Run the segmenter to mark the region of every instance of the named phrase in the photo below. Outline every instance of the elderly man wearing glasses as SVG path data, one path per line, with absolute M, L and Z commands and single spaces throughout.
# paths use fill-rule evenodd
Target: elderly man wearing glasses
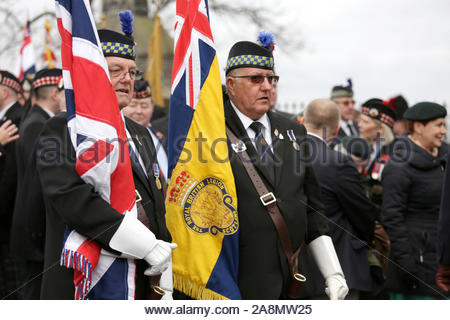
M 344 299 L 348 289 L 328 231 L 327 222 L 322 218 L 323 206 L 319 197 L 320 190 L 310 163 L 305 160 L 313 154 L 305 142 L 306 130 L 302 125 L 270 110 L 270 92 L 279 79 L 274 73 L 273 42 L 267 43 L 242 41 L 236 43 L 229 52 L 226 70 L 226 83 L 229 99 L 225 104 L 225 113 L 231 163 L 236 185 L 240 226 L 238 283 L 243 299 L 283 299 L 299 297 L 299 284 L 305 281 L 305 271 L 297 259 L 298 251 L 301 259 L 303 252 L 302 248 L 308 245 L 326 281 L 326 292 L 331 299 Z
M 359 136 L 359 129 L 357 123 L 353 121 L 355 100 L 354 102 L 353 98 L 353 94 L 352 83 L 350 79 L 348 79 L 348 85 L 346 86 L 339 85 L 333 87 L 330 99 L 335 102 L 338 106 L 340 111 L 341 116 L 340 123 L 340 128 L 337 137 L 340 139 L 346 136 Z
M 38 169 L 43 189 L 47 221 L 45 255 L 45 270 L 42 282 L 41 299 L 73 299 L 75 295 L 74 271 L 59 265 L 63 248 L 66 226 L 91 239 L 95 239 L 102 249 L 102 257 L 116 257 L 95 287 L 90 289 L 83 298 L 90 299 L 144 299 L 152 297 L 155 286 L 161 286 L 166 292 L 165 299 L 171 299 L 172 276 L 171 271 L 171 252 L 177 245 L 170 243 L 171 237 L 166 227 L 163 191 L 156 173 L 157 169 L 153 141 L 146 129 L 125 116 L 124 121 L 136 195 L 137 219 L 131 214 L 122 214 L 113 209 L 92 186 L 81 179 L 75 168 L 76 153 L 67 140 L 67 114 L 63 112 L 48 121 L 41 135 L 38 151 Z M 120 111 L 131 103 L 133 95 L 134 82 L 139 73 L 136 68 L 134 41 L 131 35 L 103 29 L 98 32 L 110 77 Z M 53 158 L 47 158 L 53 152 L 58 155 Z M 56 151 L 55 140 L 60 141 Z M 109 184 L 109 178 L 105 178 L 105 184 Z M 72 254 L 65 245 L 64 250 Z M 73 259 L 80 259 L 76 255 Z

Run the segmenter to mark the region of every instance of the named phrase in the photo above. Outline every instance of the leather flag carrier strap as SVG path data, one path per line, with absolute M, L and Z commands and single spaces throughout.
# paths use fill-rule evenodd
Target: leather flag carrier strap
M 284 252 L 288 261 L 290 269 L 290 274 L 291 278 L 287 294 L 289 298 L 296 299 L 300 291 L 302 285 L 306 280 L 306 278 L 298 272 L 298 256 L 304 244 L 304 241 L 295 252 L 293 252 L 288 229 L 285 221 L 277 205 L 277 200 L 273 193 L 268 190 L 255 168 L 244 147 L 236 152 L 245 168 L 254 186 L 260 197 L 261 202 L 267 210 L 272 220 L 278 234 Z M 243 143 L 236 136 L 227 126 L 226 131 L 227 135 L 230 140 L 232 145 L 237 146 Z

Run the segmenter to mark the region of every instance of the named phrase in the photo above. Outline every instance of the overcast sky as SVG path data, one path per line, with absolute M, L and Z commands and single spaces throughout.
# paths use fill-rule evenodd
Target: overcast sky
M 280 76 L 279 91 L 279 102 L 283 107 L 287 102 L 306 103 L 315 98 L 328 97 L 332 86 L 346 83 L 346 79 L 350 77 L 353 81 L 356 101 L 361 102 L 373 97 L 387 98 L 402 93 L 411 104 L 419 101 L 428 100 L 450 104 L 450 24 L 448 16 L 450 12 L 450 0 L 340 0 L 298 0 L 294 1 L 282 0 L 260 0 L 270 12 L 274 5 L 281 14 L 275 15 L 271 18 L 286 23 L 293 34 L 302 36 L 305 47 L 301 50 L 288 50 L 278 45 L 274 53 L 277 72 Z M 259 30 L 248 26 L 241 21 L 216 15 L 212 11 L 211 22 L 221 69 L 225 66 L 228 52 L 233 43 L 240 40 L 255 40 Z M 35 15 L 46 9 L 51 9 L 55 6 L 53 0 L 35 0 L 31 1 L 19 0 L 13 10 L 28 8 L 28 14 Z M 163 14 L 163 23 L 167 30 L 173 30 L 174 12 L 166 10 Z M 2 68 L 6 62 L 0 62 Z M 238 0 L 250 3 L 252 1 Z

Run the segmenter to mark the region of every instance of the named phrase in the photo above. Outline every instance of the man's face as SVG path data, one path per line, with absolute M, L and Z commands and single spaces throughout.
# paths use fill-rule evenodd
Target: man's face
M 270 109 L 274 109 L 276 105 L 277 99 L 277 83 L 273 83 L 272 88 L 270 91 L 269 97 Z
M 267 76 L 274 75 L 273 71 L 256 68 L 239 68 L 231 72 L 226 81 L 228 91 L 230 99 L 239 110 L 245 115 L 254 120 L 261 118 L 270 108 L 270 92 L 273 86 L 269 82 L 266 77 L 261 83 L 254 83 L 251 78 L 235 78 L 241 76 Z
M 349 97 L 342 97 L 338 98 L 335 98 L 334 100 L 340 109 L 341 119 L 345 121 L 348 121 L 353 119 L 354 106 L 354 102 L 353 98 Z
M 149 98 L 139 99 L 133 98 L 131 102 L 128 106 L 123 109 L 123 113 L 128 117 L 143 126 L 148 126 L 150 122 L 154 110 L 154 106 L 150 97 Z
M 111 80 L 113 88 L 115 90 L 120 110 L 129 105 L 132 99 L 133 95 L 134 82 L 136 73 L 136 65 L 134 61 L 129 59 L 111 56 L 105 58 L 106 59 Z
M 65 111 L 66 109 L 66 105 L 65 94 L 64 90 L 59 90 L 57 96 L 57 100 L 58 108 L 59 112 Z
M 0 85 L 0 107 L 3 107 L 7 104 L 5 103 L 7 96 L 8 98 L 8 88 L 6 86 Z

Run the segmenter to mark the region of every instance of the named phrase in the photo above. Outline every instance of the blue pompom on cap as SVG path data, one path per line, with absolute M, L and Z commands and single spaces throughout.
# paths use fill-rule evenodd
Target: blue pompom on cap
M 119 13 L 119 17 L 121 24 L 122 31 L 127 35 L 127 36 L 132 37 L 133 33 L 133 25 L 132 23 L 134 19 L 134 17 L 131 12 L 130 10 L 126 10 Z
M 348 78 L 347 81 L 349 87 L 352 88 L 353 84 L 352 86 L 352 79 L 350 78 Z
M 275 48 L 275 43 L 273 34 L 271 32 L 261 31 L 258 36 L 257 41 L 257 43 L 261 46 L 271 50 L 272 52 Z

